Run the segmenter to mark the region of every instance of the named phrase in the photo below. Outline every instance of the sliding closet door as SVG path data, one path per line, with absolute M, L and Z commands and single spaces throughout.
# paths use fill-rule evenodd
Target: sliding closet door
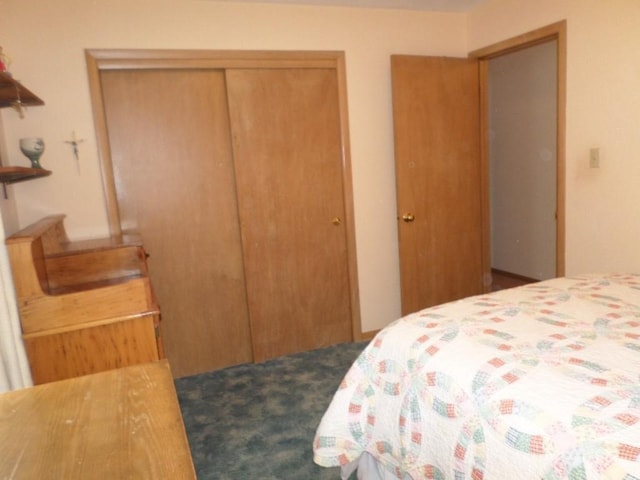
M 336 69 L 235 69 L 227 71 L 227 83 L 248 299 L 255 361 L 352 340 L 352 332 L 345 224 L 345 207 L 342 179 L 342 143 L 340 125 Z
M 224 75 L 223 71 L 207 70 L 105 70 L 100 73 L 102 92 L 122 231 L 133 230 L 141 233 L 149 258 L 151 280 L 160 304 L 164 345 L 174 373 L 178 377 L 252 360 L 239 227 L 238 223 Z

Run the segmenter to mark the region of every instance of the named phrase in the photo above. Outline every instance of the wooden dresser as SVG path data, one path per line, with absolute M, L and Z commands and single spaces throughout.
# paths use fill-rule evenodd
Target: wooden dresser
M 196 478 L 172 377 L 167 360 L 162 360 L 19 390 L 0 395 L 0 478 L 23 479 L 130 479 L 179 480 Z
M 139 237 L 125 236 L 75 242 L 68 241 L 63 222 L 65 215 L 56 215 L 46 217 L 11 236 L 6 240 L 14 281 L 24 341 L 34 382 L 38 384 L 135 364 L 159 360 L 164 357 L 160 332 L 160 312 L 149 280 L 144 249 Z

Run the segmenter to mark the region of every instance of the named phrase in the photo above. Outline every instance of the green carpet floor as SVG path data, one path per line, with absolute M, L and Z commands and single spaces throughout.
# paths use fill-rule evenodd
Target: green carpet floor
M 318 424 L 341 380 L 351 364 L 367 343 L 348 343 L 279 358 L 259 364 L 247 364 L 175 380 L 176 387 L 194 463 L 199 480 L 336 480 L 340 478 L 339 468 L 321 468 L 313 463 L 312 442 Z

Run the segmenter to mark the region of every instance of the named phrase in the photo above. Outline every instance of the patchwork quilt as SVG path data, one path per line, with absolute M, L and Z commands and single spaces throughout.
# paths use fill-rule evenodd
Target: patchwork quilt
M 470 298 L 430 308 L 401 318 L 379 332 L 348 371 L 318 427 L 313 446 L 315 463 L 326 467 L 354 465 L 364 454 L 373 458 L 385 478 L 407 479 L 598 479 L 627 480 L 640 479 L 640 274 L 605 274 L 560 278 Z

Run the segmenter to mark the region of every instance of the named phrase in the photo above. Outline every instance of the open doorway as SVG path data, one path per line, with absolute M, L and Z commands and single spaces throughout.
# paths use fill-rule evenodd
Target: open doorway
M 501 289 L 520 284 L 552 278 L 556 276 L 556 238 L 557 116 L 557 40 L 553 40 L 491 59 L 488 68 L 488 91 L 490 215 L 492 290 Z
M 482 127 L 483 199 L 483 266 L 485 290 L 489 291 L 564 275 L 564 164 L 566 32 L 566 22 L 560 22 L 471 53 L 471 57 L 479 59 L 481 68 Z

